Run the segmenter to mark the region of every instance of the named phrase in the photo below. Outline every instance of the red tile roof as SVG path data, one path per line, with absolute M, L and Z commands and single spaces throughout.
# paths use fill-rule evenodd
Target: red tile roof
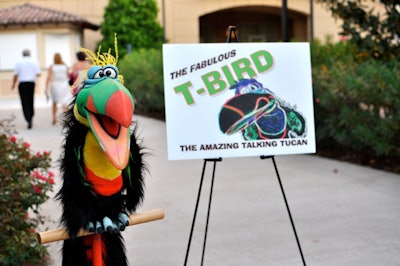
M 0 9 L 0 26 L 6 27 L 12 25 L 41 25 L 46 24 L 67 23 L 75 25 L 84 28 L 95 30 L 99 29 L 99 25 L 94 24 L 86 20 L 85 18 L 68 13 L 55 10 L 32 5 L 26 2 L 25 4 L 8 8 Z

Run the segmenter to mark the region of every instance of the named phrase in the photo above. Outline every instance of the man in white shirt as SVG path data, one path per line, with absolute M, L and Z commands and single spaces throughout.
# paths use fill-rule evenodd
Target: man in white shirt
M 23 51 L 23 59 L 17 62 L 14 70 L 14 74 L 12 86 L 12 90 L 14 89 L 17 81 L 20 81 L 18 86 L 23 112 L 25 119 L 28 123 L 28 129 L 32 129 L 32 118 L 34 115 L 34 94 L 35 84 L 36 78 L 41 75 L 41 71 L 38 63 L 30 58 L 30 50 L 27 49 Z

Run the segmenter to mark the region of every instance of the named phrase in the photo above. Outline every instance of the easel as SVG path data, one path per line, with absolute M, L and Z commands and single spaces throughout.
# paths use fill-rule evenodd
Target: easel
M 194 229 L 201 192 L 204 178 L 205 170 L 207 162 L 213 162 L 213 167 L 211 183 L 207 213 L 203 244 L 202 250 L 201 265 L 203 265 L 204 261 L 205 250 L 208 230 L 208 226 L 211 206 L 212 200 L 213 189 L 215 176 L 216 163 L 222 161 L 222 158 L 217 158 L 215 159 L 204 159 L 203 168 L 200 181 L 196 203 L 192 223 L 188 243 L 185 257 L 184 266 L 188 265 L 187 264 Z M 282 194 L 286 207 L 291 224 L 294 233 L 301 258 L 304 266 L 306 266 L 306 264 L 298 236 L 296 230 L 289 206 L 282 183 L 280 177 L 277 166 L 275 161 L 274 156 L 260 156 L 260 159 L 272 159 L 273 164 L 280 187 Z M 239 42 L 236 32 L 236 26 L 229 26 L 228 30 L 226 43 L 236 42 Z
M 133 214 L 129 217 L 129 222 L 128 226 L 136 225 L 149 222 L 158 220 L 163 219 L 165 215 L 163 209 L 153 209 L 155 210 L 146 211 L 141 213 Z M 88 231 L 82 230 L 78 233 L 77 237 L 82 237 L 92 235 L 93 264 L 93 266 L 102 266 L 102 259 L 101 234 L 95 234 Z M 48 230 L 50 231 L 41 232 L 37 234 L 38 243 L 42 244 L 69 239 L 68 233 L 65 228 L 57 228 L 59 229 Z

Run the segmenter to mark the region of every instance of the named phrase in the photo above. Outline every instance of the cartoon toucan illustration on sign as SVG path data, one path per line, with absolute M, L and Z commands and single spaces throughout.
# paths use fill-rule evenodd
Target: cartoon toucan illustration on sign
M 219 116 L 219 120 L 220 130 L 224 133 L 230 135 L 235 133 L 241 131 L 245 140 L 272 139 L 285 138 L 306 137 L 306 122 L 303 116 L 286 102 L 280 99 L 268 88 L 264 88 L 262 84 L 254 79 L 242 79 L 229 88 L 235 91 L 235 96 L 226 101 L 222 107 Z

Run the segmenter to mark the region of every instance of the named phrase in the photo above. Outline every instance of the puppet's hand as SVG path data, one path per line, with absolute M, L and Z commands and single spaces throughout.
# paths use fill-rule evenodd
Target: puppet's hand
M 124 231 L 126 226 L 129 224 L 129 217 L 124 213 L 120 213 L 117 220 L 112 221 L 109 217 L 105 217 L 100 221 L 90 222 L 87 227 L 87 231 L 91 232 L 100 234 L 104 232 L 113 233 L 117 233 L 121 231 Z

